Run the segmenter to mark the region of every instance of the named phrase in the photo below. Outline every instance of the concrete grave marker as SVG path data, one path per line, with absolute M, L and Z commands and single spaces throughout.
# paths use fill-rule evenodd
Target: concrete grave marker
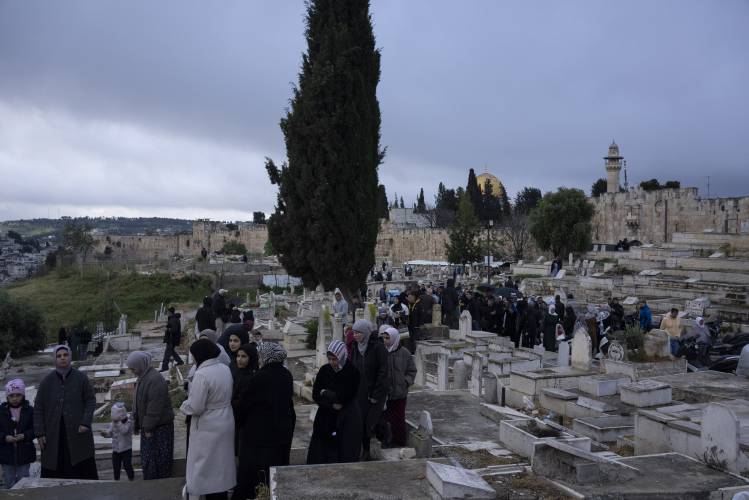
M 668 358 L 670 354 L 670 349 L 669 334 L 665 330 L 653 329 L 644 336 L 644 348 L 647 356 L 663 358 Z
M 742 349 L 735 374 L 740 377 L 745 377 L 749 378 L 749 345 L 745 345 Z
M 574 260 L 574 256 L 572 252 L 570 252 L 568 256 L 568 263 L 569 267 L 573 267 Z
M 573 368 L 585 370 L 590 369 L 592 358 L 591 347 L 592 349 L 592 343 L 589 335 L 586 329 L 582 328 L 576 330 L 572 340 L 571 351 L 571 364 Z
M 432 320 L 431 322 L 432 326 L 440 326 L 442 323 L 442 309 L 441 304 L 434 303 L 432 307 Z
M 459 320 L 459 324 L 460 340 L 465 340 L 467 336 L 471 334 L 472 330 L 472 317 L 469 311 L 467 309 L 461 313 Z
M 426 465 L 427 469 L 426 473 L 427 479 L 431 485 L 443 499 L 460 499 L 464 498 L 481 499 L 492 499 L 496 498 L 497 493 L 477 472 L 458 467 L 428 461 Z
M 477 354 L 473 356 L 471 370 L 470 393 L 479 398 L 480 398 L 482 394 L 483 377 L 482 376 L 483 360 L 481 354 Z
M 569 341 L 560 342 L 558 352 L 557 362 L 559 367 L 565 367 L 570 366 L 570 345 Z
M 566 274 L 566 270 L 564 269 L 562 269 L 558 271 L 555 277 L 555 279 L 562 279 L 564 278 Z
M 453 366 L 453 389 L 467 389 L 467 367 L 466 363 L 462 360 L 457 360 Z
M 749 411 L 746 407 L 746 401 L 739 400 L 734 402 L 711 403 L 705 408 L 702 419 L 701 436 L 702 446 L 707 456 L 711 456 L 718 461 L 725 460 L 728 471 L 743 473 L 749 466 L 749 455 L 742 449 L 741 444 L 746 442 L 746 433 L 749 426 Z
M 433 434 L 433 426 L 432 422 L 431 415 L 428 411 L 424 410 L 420 413 L 419 420 L 419 429 L 423 430 L 427 435 L 432 436 Z

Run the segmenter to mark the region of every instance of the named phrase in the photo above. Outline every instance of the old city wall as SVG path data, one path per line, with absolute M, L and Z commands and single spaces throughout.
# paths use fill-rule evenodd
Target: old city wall
M 447 258 L 445 250 L 445 244 L 449 238 L 446 230 L 426 228 L 414 229 L 401 229 L 395 228 L 385 221 L 381 225 L 375 249 L 375 256 L 376 262 L 387 261 L 392 265 L 399 266 L 410 260 L 418 260 L 445 261 Z
M 593 242 L 598 243 L 614 243 L 626 237 L 630 240 L 636 239 L 646 243 L 658 244 L 672 242 L 674 233 L 700 233 L 707 230 L 720 233 L 749 235 L 749 197 L 733 198 L 699 198 L 697 188 L 669 189 L 648 192 L 638 187 L 623 193 L 606 193 L 597 198 L 590 198 L 596 210 L 593 220 Z

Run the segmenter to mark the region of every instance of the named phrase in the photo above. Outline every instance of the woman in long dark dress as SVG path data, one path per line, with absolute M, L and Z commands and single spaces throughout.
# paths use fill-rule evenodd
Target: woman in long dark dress
M 543 317 L 543 343 L 545 350 L 555 352 L 557 351 L 556 338 L 556 326 L 560 321 L 558 316 L 555 311 L 555 305 L 551 304 L 548 308 L 548 310 Z
M 47 375 L 40 383 L 34 404 L 34 428 L 41 451 L 41 477 L 46 478 L 81 479 L 98 479 L 95 457 L 93 434 L 91 430 L 93 415 L 96 404 L 95 394 L 87 376 L 71 366 L 72 360 L 71 350 L 66 346 L 60 345 L 55 348 L 55 369 Z
M 241 393 L 245 390 L 250 379 L 258 371 L 258 357 L 256 344 L 252 343 L 244 343 L 237 351 L 234 356 L 232 373 L 234 385 L 232 399 L 232 403 L 235 419 L 235 455 L 239 455 L 239 410 L 241 401 L 240 397 Z
M 370 441 L 374 434 L 374 430 L 383 412 L 386 400 L 390 390 L 390 382 L 388 358 L 388 351 L 376 335 L 372 335 L 373 327 L 369 321 L 364 319 L 355 321 L 353 327 L 355 344 L 353 349 L 351 363 L 359 370 L 360 378 L 357 399 L 363 420 L 362 455 L 363 460 L 370 460 Z
M 243 500 L 256 497 L 256 488 L 260 483 L 269 484 L 269 471 L 271 467 L 288 465 L 296 417 L 293 405 L 293 379 L 291 373 L 282 365 L 287 355 L 282 346 L 272 342 L 265 342 L 257 347 L 260 368 L 248 381 L 239 396 L 240 445 L 238 475 L 238 482 L 233 493 L 233 500 Z
M 328 363 L 320 368 L 313 386 L 313 399 L 319 406 L 313 425 L 313 432 L 308 451 L 307 464 L 357 462 L 360 456 L 363 425 L 358 403 L 356 398 L 360 381 L 359 373 L 348 360 L 346 344 L 338 339 L 329 344 L 327 353 Z

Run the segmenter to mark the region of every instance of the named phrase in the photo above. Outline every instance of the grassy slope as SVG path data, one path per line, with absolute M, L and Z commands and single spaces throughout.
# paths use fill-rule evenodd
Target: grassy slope
M 209 292 L 208 280 L 189 279 L 173 280 L 167 275 L 144 276 L 124 273 L 112 274 L 108 279 L 106 274 L 87 274 L 82 277 L 77 273 L 62 274 L 53 272 L 46 276 L 36 278 L 11 286 L 7 290 L 12 297 L 27 301 L 41 310 L 45 320 L 45 327 L 49 339 L 55 338 L 60 325 L 68 327 L 82 320 L 93 330 L 97 321 L 103 321 L 108 299 L 113 299 L 121 311 L 128 315 L 128 322 L 131 326 L 136 321 L 152 318 L 162 302 L 166 305 L 177 303 L 192 303 L 199 304 L 203 296 Z M 113 317 L 116 323 L 119 313 L 115 307 Z

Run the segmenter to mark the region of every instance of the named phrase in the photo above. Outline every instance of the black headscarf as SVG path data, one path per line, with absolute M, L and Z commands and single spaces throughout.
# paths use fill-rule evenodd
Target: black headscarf
M 258 368 L 257 353 L 257 345 L 253 342 L 248 342 L 241 345 L 243 346 L 238 349 L 245 353 L 250 360 L 247 365 L 247 369 L 251 371 L 256 372 Z
M 219 347 L 208 339 L 202 338 L 193 343 L 190 347 L 190 352 L 196 360 L 196 366 L 200 366 L 204 361 L 218 357 L 220 353 Z

